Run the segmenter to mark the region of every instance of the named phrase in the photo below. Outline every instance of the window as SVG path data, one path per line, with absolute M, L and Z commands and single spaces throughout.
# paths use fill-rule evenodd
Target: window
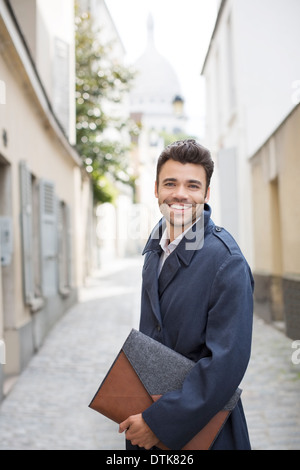
M 70 212 L 69 208 L 63 201 L 59 201 L 58 204 L 58 264 L 59 286 L 59 292 L 63 295 L 68 295 L 70 291 L 71 281 L 71 244 L 70 221 Z
M 41 271 L 42 291 L 43 295 L 47 297 L 54 296 L 58 290 L 57 265 L 58 250 L 56 218 L 57 218 L 56 201 L 54 185 L 51 181 L 43 180 L 39 180 L 40 214 L 40 232 L 41 254 Z
M 52 181 L 42 179 L 38 180 L 28 169 L 26 162 L 21 162 L 20 167 L 21 193 L 21 217 L 23 264 L 23 279 L 25 303 L 30 306 L 31 310 L 35 311 L 43 306 L 43 298 L 54 296 L 59 292 L 63 295 L 68 295 L 71 282 L 71 267 L 70 226 L 69 207 L 63 202 L 57 202 L 54 185 Z
M 43 304 L 43 300 L 41 296 L 40 271 L 40 265 L 38 259 L 38 254 L 40 250 L 38 231 L 39 233 L 39 215 L 36 180 L 30 172 L 25 162 L 20 162 L 20 182 L 21 204 L 21 231 L 22 243 L 23 265 L 23 284 L 25 304 L 29 305 L 32 311 L 38 310 Z

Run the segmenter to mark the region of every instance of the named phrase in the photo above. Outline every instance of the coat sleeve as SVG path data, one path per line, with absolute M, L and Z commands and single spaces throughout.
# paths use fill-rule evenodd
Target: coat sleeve
M 244 375 L 250 358 L 253 310 L 253 282 L 251 271 L 242 255 L 229 255 L 218 270 L 211 288 L 206 331 L 206 345 L 211 354 L 199 360 L 185 379 L 182 389 L 167 393 L 159 400 L 143 412 L 143 418 L 159 439 L 170 449 L 180 449 L 196 435 L 209 421 L 212 417 L 226 405 L 238 387 Z

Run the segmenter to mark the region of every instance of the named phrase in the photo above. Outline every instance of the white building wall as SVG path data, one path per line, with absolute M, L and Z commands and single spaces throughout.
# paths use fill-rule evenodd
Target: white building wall
M 240 112 L 244 112 L 248 155 L 252 155 L 263 143 L 289 113 L 295 105 L 292 98 L 293 92 L 293 83 L 300 78 L 300 66 L 299 55 L 300 33 L 299 23 L 300 13 L 300 2 L 296 0 L 235 0 L 234 4 L 236 16 L 236 40 L 235 44 L 236 52 L 237 71 L 239 84 L 239 102 L 241 107 Z
M 216 169 L 213 181 L 218 185 L 217 193 L 218 197 L 213 208 L 215 221 L 223 225 L 230 230 L 237 240 L 250 263 L 252 263 L 252 211 L 257 209 L 252 207 L 252 199 L 250 185 L 250 171 L 248 159 L 252 155 L 289 113 L 295 104 L 295 86 L 300 77 L 299 45 L 300 41 L 300 30 L 296 22 L 300 15 L 300 2 L 296 0 L 228 0 L 222 3 L 222 10 L 210 46 L 203 71 L 206 80 L 207 102 L 206 145 L 212 150 L 216 163 Z M 236 153 L 236 163 L 232 156 L 233 149 Z M 237 181 L 232 182 L 232 176 L 235 172 Z M 231 157 L 225 161 L 226 155 Z

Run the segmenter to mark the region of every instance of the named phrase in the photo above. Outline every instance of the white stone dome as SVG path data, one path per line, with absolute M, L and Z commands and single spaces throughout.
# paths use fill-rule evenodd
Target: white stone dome
M 173 68 L 166 58 L 159 53 L 155 46 L 154 39 L 154 27 L 152 17 L 148 18 L 148 43 L 145 51 L 142 56 L 138 59 L 134 65 L 137 74 L 133 88 L 130 94 L 131 112 L 147 114 L 168 114 L 172 113 L 172 104 L 175 98 L 181 95 L 179 80 Z

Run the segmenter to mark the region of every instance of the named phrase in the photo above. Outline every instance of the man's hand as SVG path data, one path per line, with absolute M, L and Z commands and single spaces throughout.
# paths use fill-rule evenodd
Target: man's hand
M 142 417 L 142 413 L 137 415 L 133 415 L 121 423 L 119 427 L 119 433 L 126 432 L 126 439 L 130 441 L 132 445 L 136 445 L 144 448 L 148 450 L 157 444 L 159 440 L 151 430 Z

